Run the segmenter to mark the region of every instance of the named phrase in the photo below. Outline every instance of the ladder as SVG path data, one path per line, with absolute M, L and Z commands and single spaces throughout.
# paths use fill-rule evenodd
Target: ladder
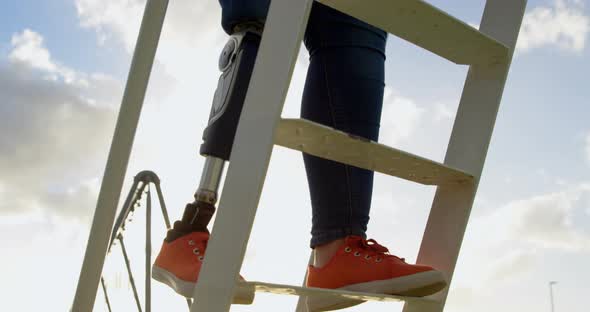
M 251 290 L 301 296 L 296 311 L 307 311 L 302 299 L 306 296 L 340 296 L 364 300 L 405 301 L 404 312 L 438 312 L 443 311 L 448 289 L 428 298 L 415 298 L 321 289 L 257 282 L 239 282 L 237 278 L 243 260 L 273 148 L 276 144 L 321 157 L 394 176 L 414 182 L 438 186 L 435 195 L 417 259 L 418 263 L 432 266 L 445 273 L 450 283 L 479 182 L 526 5 L 526 0 L 487 0 L 479 31 L 422 0 L 317 0 L 322 3 L 367 22 L 458 64 L 470 65 L 444 162 L 440 163 L 370 141 L 364 140 L 306 120 L 280 118 L 284 102 L 313 0 L 272 0 L 254 69 L 237 130 L 221 199 L 203 267 L 193 297 L 199 299 L 191 307 L 191 311 L 210 312 L 229 311 L 235 287 L 245 287 Z M 73 306 L 73 311 L 92 311 L 132 145 L 169 0 L 147 0 L 145 11 L 99 195 Z

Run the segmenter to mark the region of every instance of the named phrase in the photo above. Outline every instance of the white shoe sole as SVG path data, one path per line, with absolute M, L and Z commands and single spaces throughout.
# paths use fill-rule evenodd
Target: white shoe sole
M 406 276 L 385 280 L 381 280 L 349 285 L 338 289 L 343 290 L 368 293 L 373 293 L 417 297 L 421 297 L 431 295 L 438 292 L 446 287 L 447 283 L 442 273 L 438 271 L 428 271 Z M 365 301 L 332 296 L 322 297 L 307 297 L 306 302 L 308 309 L 312 312 L 329 311 L 347 308 L 356 305 L 363 303 Z
M 174 291 L 183 296 L 187 298 L 192 298 L 192 297 L 196 283 L 185 281 L 178 278 L 170 272 L 154 265 L 152 268 L 152 278 L 158 281 L 171 287 Z M 252 304 L 254 297 L 254 292 L 244 288 L 238 287 L 234 295 L 232 304 Z

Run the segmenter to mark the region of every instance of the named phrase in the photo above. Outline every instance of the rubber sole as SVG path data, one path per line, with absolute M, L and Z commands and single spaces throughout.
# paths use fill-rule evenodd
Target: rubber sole
M 154 265 L 152 268 L 152 278 L 170 287 L 177 293 L 187 298 L 192 298 L 193 293 L 196 283 L 185 281 L 178 278 L 170 272 Z M 245 305 L 252 304 L 254 297 L 254 292 L 249 290 L 238 287 L 234 295 L 232 304 L 241 304 Z
M 442 273 L 438 271 L 427 271 L 407 276 L 384 280 L 373 281 L 345 286 L 337 289 L 351 291 L 369 293 L 374 293 L 415 297 L 421 297 L 431 295 L 440 291 L 446 287 L 447 283 Z M 306 297 L 306 303 L 309 311 L 313 312 L 330 311 L 342 309 L 357 305 L 366 301 L 330 296 L 328 297 Z

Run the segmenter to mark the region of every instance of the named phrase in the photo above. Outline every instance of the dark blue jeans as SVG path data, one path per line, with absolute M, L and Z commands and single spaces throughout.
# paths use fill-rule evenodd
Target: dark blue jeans
M 301 117 L 321 124 L 376 141 L 378 137 L 383 99 L 385 48 L 387 35 L 384 31 L 316 2 L 314 2 L 303 42 L 310 53 L 310 61 L 302 100 Z M 311 248 L 350 235 L 366 236 L 373 186 L 373 172 L 304 154 L 303 156 L 310 190 L 312 209 L 312 238 L 310 244 Z M 254 20 L 264 21 L 270 0 L 219 0 L 222 7 L 222 26 L 227 33 L 231 33 L 232 27 L 237 23 Z

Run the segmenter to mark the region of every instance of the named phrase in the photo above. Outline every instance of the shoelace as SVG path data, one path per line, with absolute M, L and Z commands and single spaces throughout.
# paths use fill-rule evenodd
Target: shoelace
M 370 239 L 366 240 L 361 238 L 358 240 L 359 244 L 362 249 L 366 250 L 369 257 L 377 256 L 390 257 L 394 257 L 404 262 L 405 262 L 405 258 L 400 258 L 394 255 L 390 254 L 388 249 L 384 246 L 379 244 L 376 240 L 372 239 Z

